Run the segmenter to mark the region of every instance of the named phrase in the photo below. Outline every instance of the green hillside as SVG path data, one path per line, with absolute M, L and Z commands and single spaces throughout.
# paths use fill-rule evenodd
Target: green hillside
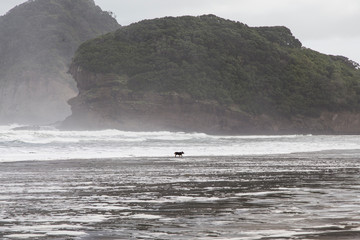
M 127 89 L 133 92 L 147 92 L 188 94 L 194 99 L 205 101 L 214 101 L 220 105 L 255 115 L 263 114 L 287 117 L 298 115 L 316 117 L 323 111 L 358 111 L 360 106 L 360 72 L 358 64 L 344 57 L 325 55 L 304 47 L 286 27 L 250 27 L 241 23 L 223 19 L 212 15 L 196 17 L 169 17 L 158 19 L 141 21 L 82 44 L 74 57 L 73 64 L 93 73 L 111 73 L 119 76 L 112 82 L 112 91 Z M 94 85 L 93 89 L 99 87 Z

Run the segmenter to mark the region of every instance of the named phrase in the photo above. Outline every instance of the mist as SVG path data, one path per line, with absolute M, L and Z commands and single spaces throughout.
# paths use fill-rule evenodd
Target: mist
M 49 1 L 39 1 L 23 3 L 16 7 L 0 18 L 0 53 L 2 57 L 0 64 L 0 124 L 14 123 L 27 124 L 50 124 L 64 119 L 71 114 L 70 105 L 66 102 L 78 94 L 77 86 L 72 76 L 68 73 L 72 58 L 79 45 L 84 41 L 114 30 L 120 26 L 108 13 L 102 11 L 94 4 L 90 4 L 79 1 L 75 1 L 70 5 L 59 6 Z

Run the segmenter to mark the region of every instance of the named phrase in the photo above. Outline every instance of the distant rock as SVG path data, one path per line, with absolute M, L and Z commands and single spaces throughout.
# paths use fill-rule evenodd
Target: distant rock
M 75 81 L 67 72 L 74 53 L 77 48 L 82 42 L 108 32 L 116 30 L 120 27 L 110 13 L 102 11 L 92 0 L 31 0 L 12 9 L 5 15 L 0 17 L 0 124 L 13 122 L 31 124 L 42 124 L 62 120 L 71 113 L 67 100 L 75 96 L 78 92 Z

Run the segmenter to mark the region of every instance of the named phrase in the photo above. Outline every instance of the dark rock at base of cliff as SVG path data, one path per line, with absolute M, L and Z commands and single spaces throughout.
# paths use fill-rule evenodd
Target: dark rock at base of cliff
M 140 102 L 133 98 L 130 100 L 125 100 L 114 107 L 109 107 L 108 102 L 98 102 L 93 104 L 88 108 L 78 102 L 72 103 L 76 113 L 67 118 L 61 125 L 62 129 L 90 130 L 109 129 L 117 129 L 127 131 L 158 131 L 191 132 L 200 132 L 217 135 L 272 134 L 360 134 L 360 114 L 348 112 L 337 113 L 323 112 L 319 118 L 311 118 L 300 116 L 289 119 L 287 118 L 276 118 L 265 115 L 253 116 L 240 112 L 235 111 L 210 104 L 187 99 L 182 96 L 162 96 L 158 95 L 142 97 Z M 145 103 L 141 101 L 149 101 L 154 99 L 154 96 L 158 100 Z
M 111 74 L 95 74 L 84 71 L 79 68 L 73 68 L 72 73 L 76 78 L 79 85 L 86 89 L 82 84 L 91 82 L 100 84 L 97 88 L 93 88 L 80 92 L 78 96 L 70 100 L 73 114 L 66 119 L 60 126 L 64 129 L 91 130 L 98 129 L 117 129 L 129 131 L 162 131 L 205 132 L 203 133 L 232 135 L 239 134 L 360 134 L 360 114 L 345 111 L 336 113 L 325 111 L 317 117 L 307 117 L 299 115 L 291 117 L 271 116 L 266 114 L 252 115 L 242 111 L 235 106 L 224 106 L 212 101 L 197 101 L 187 94 L 143 92 L 135 92 L 125 88 L 119 90 L 122 86 L 110 85 L 118 76 Z

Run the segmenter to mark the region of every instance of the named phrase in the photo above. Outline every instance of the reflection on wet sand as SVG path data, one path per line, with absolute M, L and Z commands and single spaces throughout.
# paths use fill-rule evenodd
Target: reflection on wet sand
M 215 238 L 228 239 L 353 239 L 360 238 L 360 160 L 354 157 L 340 158 L 335 154 L 307 154 L 258 157 L 188 157 L 180 159 L 168 158 L 151 158 L 104 160 L 85 160 L 38 162 L 0 163 L 0 239 L 6 239 L 133 239 L 211 239 Z

